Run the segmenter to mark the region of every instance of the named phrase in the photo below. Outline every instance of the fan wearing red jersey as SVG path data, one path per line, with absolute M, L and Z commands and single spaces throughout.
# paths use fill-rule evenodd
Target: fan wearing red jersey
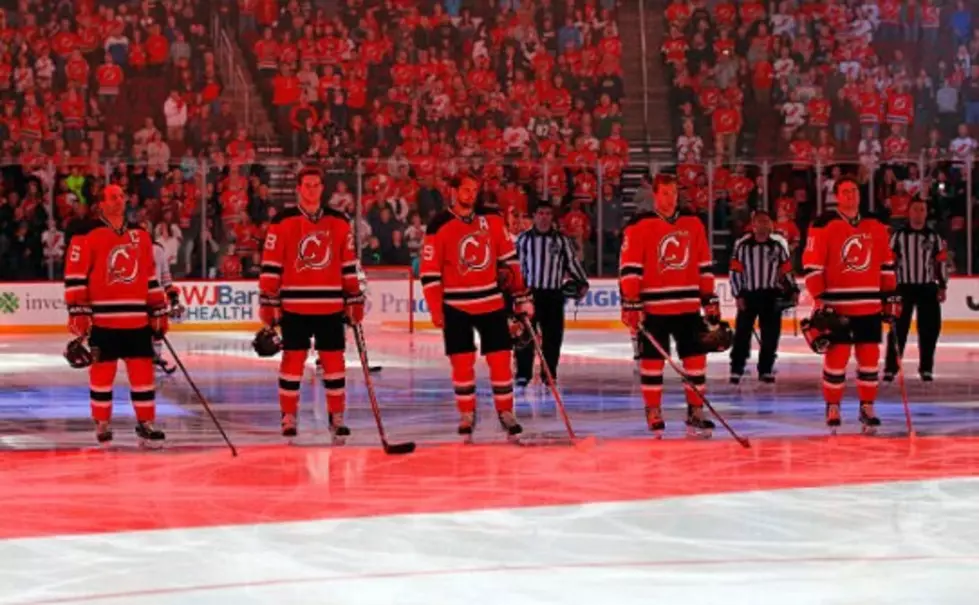
M 857 361 L 857 389 L 860 402 L 859 418 L 865 432 L 873 432 L 881 424 L 873 409 L 878 387 L 878 368 L 882 335 L 882 322 L 900 316 L 900 301 L 896 294 L 895 263 L 886 227 L 876 219 L 862 217 L 859 210 L 860 198 L 857 182 L 845 176 L 834 184 L 839 207 L 815 219 L 810 229 L 803 258 L 806 287 L 814 302 L 814 314 L 832 311 L 839 319 L 835 328 L 826 334 L 830 343 L 825 352 L 823 367 L 823 389 L 826 406 L 826 423 L 834 432 L 841 423 L 840 407 L 846 380 L 846 370 L 852 347 Z
M 259 282 L 260 300 L 260 317 L 267 330 L 281 327 L 283 352 L 280 365 L 279 390 L 282 435 L 294 438 L 298 432 L 297 418 L 302 375 L 312 338 L 323 371 L 322 381 L 325 392 L 330 431 L 339 441 L 351 434 L 343 419 L 345 408 L 345 326 L 347 322 L 356 325 L 363 320 L 365 300 L 357 278 L 358 263 L 350 224 L 344 214 L 322 206 L 323 183 L 321 173 L 314 168 L 303 168 L 297 178 L 298 206 L 280 213 L 270 225 L 265 242 Z
M 65 302 L 69 315 L 68 328 L 77 339 L 87 339 L 92 351 L 93 362 L 90 367 L 90 402 L 98 443 L 107 444 L 114 438 L 110 426 L 113 395 L 112 391 L 119 359 L 124 360 L 129 378 L 131 398 L 137 420 L 136 435 L 146 444 L 160 444 L 166 437 L 155 425 L 155 390 L 153 337 L 163 338 L 168 329 L 166 296 L 157 278 L 151 235 L 142 229 L 127 226 L 124 219 L 125 196 L 120 186 L 108 185 L 93 219 L 85 224 L 72 238 L 68 247 L 65 271 Z
M 622 320 L 634 334 L 641 324 L 669 355 L 671 336 L 690 382 L 685 388 L 688 407 L 687 427 L 694 431 L 710 431 L 714 425 L 704 414 L 701 399 L 693 389 L 703 392 L 706 384 L 706 355 L 700 338 L 707 327 L 700 313 L 702 307 L 707 321 L 713 324 L 720 323 L 720 308 L 714 289 L 711 257 L 703 224 L 696 215 L 677 212 L 677 186 L 673 175 L 658 174 L 653 183 L 654 211 L 638 213 L 624 230 L 620 261 L 620 285 L 622 300 Z M 642 336 L 638 339 L 642 390 L 648 427 L 658 435 L 666 428 L 661 409 L 664 360 L 657 349 Z
M 425 298 L 435 326 L 442 329 L 446 355 L 450 360 L 457 407 L 460 413 L 459 434 L 469 439 L 474 430 L 476 419 L 475 351 L 474 330 L 479 333 L 481 354 L 487 358 L 494 402 L 501 425 L 512 437 L 523 431 L 514 414 L 512 347 L 509 325 L 509 313 L 503 295 L 512 296 L 513 312 L 521 322 L 533 316 L 533 306 L 523 278 L 514 245 L 502 216 L 491 210 L 475 209 L 480 183 L 465 177 L 454 192 L 453 207 L 436 215 L 428 225 L 423 244 L 420 272 Z

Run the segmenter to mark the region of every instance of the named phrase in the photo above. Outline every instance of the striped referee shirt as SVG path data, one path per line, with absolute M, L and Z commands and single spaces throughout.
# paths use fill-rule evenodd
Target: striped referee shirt
M 587 277 L 581 264 L 574 253 L 573 245 L 568 238 L 553 228 L 547 232 L 540 232 L 534 227 L 518 235 L 516 243 L 517 252 L 526 284 L 530 289 L 548 289 L 557 290 L 561 288 L 568 274 L 574 281 L 587 282 Z
M 791 273 L 791 260 L 787 248 L 777 239 L 770 237 L 763 241 L 756 240 L 754 235 L 749 233 L 738 240 L 735 244 L 730 263 L 730 281 L 732 294 L 736 299 L 745 293 L 781 289 L 780 282 Z
M 913 229 L 909 225 L 897 230 L 891 235 L 890 244 L 895 256 L 897 269 L 897 282 L 901 285 L 937 285 L 943 289 L 947 287 L 948 279 L 948 259 L 946 242 L 941 236 L 930 228 Z

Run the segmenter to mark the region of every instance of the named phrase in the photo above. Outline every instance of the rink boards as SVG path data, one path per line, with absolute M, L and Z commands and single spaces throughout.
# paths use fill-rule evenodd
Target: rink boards
M 258 293 L 256 281 L 213 281 L 184 281 L 177 283 L 181 299 L 187 310 L 186 317 L 173 329 L 186 330 L 250 330 L 258 327 Z M 0 332 L 56 332 L 64 330 L 68 315 L 63 300 L 63 286 L 56 282 L 0 284 Z M 371 323 L 407 328 L 411 320 L 417 330 L 431 327 L 429 312 L 419 283 L 401 279 L 373 279 L 369 285 L 367 300 L 367 313 Z M 620 329 L 620 299 L 617 281 L 613 279 L 593 279 L 587 296 L 579 303 L 567 302 L 568 327 L 573 328 L 598 329 Z M 943 307 L 943 329 L 949 332 L 979 332 L 979 278 L 955 278 L 950 281 L 947 300 Z M 731 320 L 735 314 L 735 305 L 727 278 L 717 278 L 717 290 L 725 317 Z M 811 301 L 804 293 L 798 309 L 785 313 L 783 324 L 787 330 L 793 329 L 796 317 L 801 318 L 809 315 Z

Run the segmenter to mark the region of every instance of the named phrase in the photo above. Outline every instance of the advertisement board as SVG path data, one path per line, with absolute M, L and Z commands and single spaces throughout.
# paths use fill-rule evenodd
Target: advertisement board
M 177 286 L 187 313 L 181 322 L 174 325 L 174 330 L 255 330 L 258 325 L 258 291 L 256 281 L 181 281 Z M 0 332 L 57 332 L 65 330 L 67 314 L 63 300 L 63 286 L 55 282 L 0 284 Z M 406 280 L 375 279 L 369 284 L 367 310 L 370 323 L 408 327 L 409 309 L 413 310 L 415 326 L 420 329 L 430 328 L 430 317 L 419 282 L 414 282 L 414 298 L 409 298 Z M 594 279 L 587 295 L 579 303 L 567 302 L 567 316 L 569 328 L 621 329 L 619 321 L 621 302 L 616 279 Z M 951 279 L 947 300 L 943 307 L 943 330 L 959 332 L 979 332 L 979 278 Z M 733 319 L 737 307 L 726 278 L 719 278 L 715 287 L 726 319 Z M 799 319 L 810 314 L 811 302 L 804 293 L 795 314 Z M 784 319 L 789 327 L 793 321 L 790 310 Z

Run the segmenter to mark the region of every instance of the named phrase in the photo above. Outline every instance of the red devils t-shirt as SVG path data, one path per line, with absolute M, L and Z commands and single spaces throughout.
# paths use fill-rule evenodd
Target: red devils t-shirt
M 161 34 L 149 36 L 146 42 L 146 47 L 148 62 L 153 65 L 159 65 L 167 62 L 169 55 L 169 43 L 166 37 Z

